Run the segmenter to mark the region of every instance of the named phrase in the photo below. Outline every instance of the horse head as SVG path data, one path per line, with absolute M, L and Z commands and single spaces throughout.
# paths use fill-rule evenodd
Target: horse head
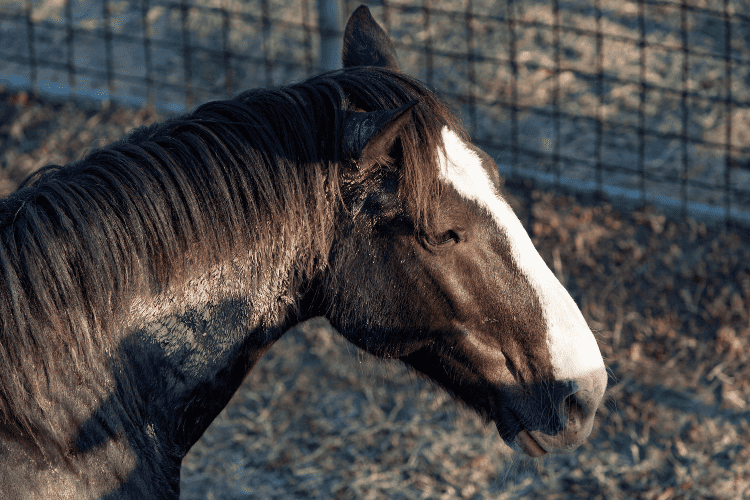
M 490 157 L 466 139 L 459 127 L 448 122 L 440 127 L 436 138 L 427 137 L 432 103 L 418 97 L 388 109 L 360 109 L 362 98 L 355 96 L 343 120 L 342 159 L 357 182 L 344 183 L 342 190 L 343 205 L 331 253 L 322 309 L 334 327 L 354 344 L 377 356 L 399 359 L 429 377 L 496 426 L 502 439 L 531 456 L 573 450 L 588 437 L 607 385 L 606 371 L 598 346 L 577 305 L 539 255 L 516 215 L 501 195 L 497 166 Z M 400 74 L 394 46 L 364 5 L 353 13 L 346 28 L 343 51 L 344 70 L 375 67 L 383 75 Z M 427 149 L 415 161 L 414 145 Z M 422 189 L 422 199 L 413 192 Z

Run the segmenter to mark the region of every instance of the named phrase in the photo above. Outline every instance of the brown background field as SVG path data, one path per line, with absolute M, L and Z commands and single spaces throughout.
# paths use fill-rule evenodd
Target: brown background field
M 689 220 L 674 223 L 650 207 L 622 214 L 607 206 L 513 184 L 506 193 L 546 261 L 572 293 L 596 335 L 611 372 L 609 396 L 589 442 L 574 453 L 532 462 L 512 453 L 489 427 L 430 385 L 393 363 L 383 364 L 358 351 L 318 319 L 289 332 L 258 364 L 234 399 L 184 461 L 181 496 L 186 499 L 314 498 L 357 499 L 416 498 L 665 499 L 750 499 L 750 317 L 750 252 L 746 231 L 723 232 Z M 1 92 L 0 97 L 0 194 L 11 192 L 26 175 L 42 165 L 72 161 L 92 147 L 115 140 L 132 128 L 161 118 L 152 112 L 111 106 L 105 111 L 35 100 L 22 93 Z

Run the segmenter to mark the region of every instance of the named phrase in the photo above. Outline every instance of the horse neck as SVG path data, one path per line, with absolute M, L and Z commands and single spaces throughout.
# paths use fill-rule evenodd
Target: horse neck
M 309 221 L 302 223 L 298 215 L 287 218 L 288 228 L 274 238 L 264 238 L 256 245 L 232 257 L 188 270 L 183 277 L 157 293 L 137 295 L 130 303 L 125 322 L 125 336 L 118 347 L 123 368 L 121 384 L 148 403 L 146 425 L 154 426 L 155 434 L 173 447 L 170 452 L 174 459 L 181 459 L 225 406 L 257 361 L 286 330 L 309 317 L 307 311 L 301 309 L 302 296 L 309 286 L 315 266 L 323 266 L 324 259 L 319 253 L 324 244 L 309 238 Z M 258 226 L 273 225 L 275 221 L 258 221 Z M 321 227 L 333 224 L 317 222 Z
M 118 477 L 137 477 L 128 464 L 135 464 L 144 476 L 178 468 L 180 460 L 224 407 L 258 359 L 291 326 L 306 317 L 299 307 L 300 296 L 315 270 L 324 266 L 333 218 L 333 209 L 319 206 L 330 202 L 320 181 L 328 176 L 319 173 L 298 177 L 294 193 L 284 193 L 284 207 L 253 206 L 254 219 L 245 222 L 252 236 L 232 239 L 232 245 L 217 252 L 221 239 L 213 238 L 207 251 L 199 238 L 173 247 L 183 251 L 154 261 L 136 240 L 122 240 L 117 252 L 91 249 L 92 273 L 113 254 L 122 255 L 128 246 L 140 255 L 123 261 L 139 263 L 137 268 L 120 263 L 111 272 L 122 277 L 116 286 L 102 287 L 103 281 L 80 284 L 90 305 L 80 302 L 94 313 L 79 316 L 94 319 L 85 332 L 96 354 L 80 361 L 66 347 L 26 373 L 31 380 L 36 372 L 48 373 L 47 385 L 31 396 L 42 406 L 25 410 L 35 429 L 48 429 L 42 440 L 54 440 L 52 458 L 43 450 L 37 463 L 47 463 L 49 471 L 86 471 L 85 458 L 96 454 L 112 458 L 98 462 Z M 126 215 L 114 208 L 107 214 L 107 198 L 85 215 L 88 219 L 112 224 L 109 235 L 127 235 Z M 5 434 L 27 453 L 33 453 L 33 437 L 24 441 L 13 437 L 18 431 L 0 426 L 0 442 Z M 50 231 L 48 247 L 55 248 L 54 237 L 64 248 L 77 235 L 64 233 L 65 227 L 55 233 Z M 72 323 L 70 329 L 52 333 L 63 342 L 76 342 L 80 335 Z M 17 469 L 0 455 L 0 465 L 11 478 Z M 158 268 L 176 257 L 182 263 L 166 270 Z M 269 195 L 250 191 L 241 194 L 250 198 L 263 199 Z M 27 328 L 29 337 L 45 335 Z M 174 476 L 154 480 L 175 482 Z M 213 207 L 221 207 L 222 200 L 213 200 Z M 156 241 L 152 235 L 140 241 Z M 118 460 L 125 454 L 133 460 Z M 18 469 L 30 468 L 24 461 Z M 55 317 L 52 308 L 45 315 Z M 88 267 L 80 273 L 85 279 Z
M 148 395 L 149 424 L 162 431 L 165 439 L 181 448 L 177 454 L 185 453 L 224 407 L 255 363 L 287 329 L 306 317 L 298 308 L 298 288 L 304 284 L 295 281 L 294 259 L 290 251 L 289 257 L 281 266 L 265 269 L 256 254 L 223 262 L 154 296 L 136 298 L 131 304 L 126 337 L 120 346 L 127 385 L 135 388 L 135 394 Z

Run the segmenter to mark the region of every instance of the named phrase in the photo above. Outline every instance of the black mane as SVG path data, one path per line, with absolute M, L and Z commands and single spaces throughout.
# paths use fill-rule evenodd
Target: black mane
M 398 164 L 398 193 L 416 223 L 429 226 L 439 184 L 435 152 L 442 142 L 440 133 L 445 124 L 460 131 L 456 118 L 422 83 L 398 73 L 376 68 L 351 68 L 315 77 L 296 85 L 248 91 L 230 100 L 207 103 L 187 115 L 136 130 L 124 138 L 64 167 L 50 167 L 32 178 L 28 184 L 0 202 L 0 421 L 6 429 L 24 431 L 32 436 L 51 429 L 51 416 L 44 414 L 50 385 L 97 377 L 94 367 L 111 365 L 111 355 L 127 326 L 127 309 L 134 298 L 151 295 L 218 262 L 255 251 L 265 267 L 274 266 L 285 247 L 296 245 L 299 280 L 325 265 L 335 214 L 345 205 L 347 196 L 367 196 L 378 187 L 375 173 L 350 164 L 340 151 L 342 124 L 347 111 L 396 108 L 416 98 L 420 102 L 401 138 L 403 161 Z

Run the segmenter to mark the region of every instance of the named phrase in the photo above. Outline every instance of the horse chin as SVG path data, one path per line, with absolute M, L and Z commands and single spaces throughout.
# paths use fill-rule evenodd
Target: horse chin
M 549 436 L 538 431 L 528 431 L 524 429 L 517 434 L 513 442 L 516 447 L 529 456 L 533 458 L 541 457 L 549 453 L 556 454 L 568 453 L 577 448 L 581 444 L 574 442 L 566 445 L 556 442 L 556 436 Z
M 514 428 L 515 436 L 511 439 L 507 431 L 504 432 L 505 427 L 500 421 L 496 421 L 495 424 L 501 438 L 510 446 L 517 451 L 520 451 L 532 458 L 538 458 L 544 456 L 549 452 L 547 447 L 543 446 L 538 439 L 533 436 L 540 433 L 532 431 L 530 432 L 520 426 Z
M 540 458 L 548 453 L 534 437 L 526 430 L 522 430 L 517 435 L 514 442 L 520 449 L 523 452 L 531 458 Z

